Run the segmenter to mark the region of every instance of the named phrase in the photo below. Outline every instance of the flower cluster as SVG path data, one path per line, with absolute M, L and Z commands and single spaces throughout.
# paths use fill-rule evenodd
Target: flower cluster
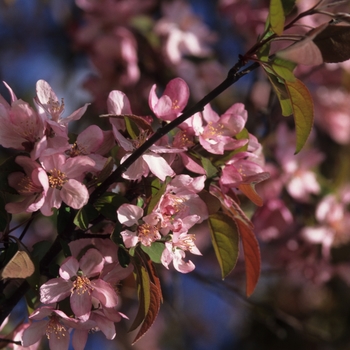
M 113 339 L 116 333 L 114 324 L 125 316 L 118 311 L 118 297 L 115 287 L 135 269 L 137 277 L 141 267 L 148 261 L 161 264 L 168 269 L 171 264 L 181 273 L 191 272 L 195 267 L 194 263 L 186 258 L 186 253 L 201 255 L 191 228 L 208 220 L 210 213 L 203 195 L 215 199 L 216 193 L 210 194 L 209 185 L 215 185 L 225 193 L 231 193 L 233 200 L 242 193 L 248 193 L 242 186 L 261 181 L 266 178 L 260 144 L 245 128 L 247 113 L 242 103 L 236 103 L 220 116 L 208 105 L 202 113 L 197 113 L 149 147 L 110 185 L 107 194 L 114 204 L 107 210 L 107 204 L 99 197 L 90 196 L 113 171 L 123 167 L 123 163 L 155 133 L 155 127 L 175 120 L 185 108 L 189 97 L 189 88 L 182 78 L 175 78 L 168 83 L 161 97 L 157 97 L 156 84 L 149 91 L 149 106 L 155 117 L 134 116 L 128 97 L 118 89 L 110 92 L 107 102 L 107 113 L 101 117 L 108 118 L 112 129 L 106 132 L 93 124 L 74 137 L 68 132 L 69 123 L 82 117 L 88 105 L 72 113 L 69 117 L 63 118 L 64 102 L 59 100 L 49 84 L 41 79 L 37 84 L 37 93 L 34 99 L 36 109 L 31 108 L 26 102 L 17 99 L 11 88 L 7 86 L 12 98 L 11 106 L 1 99 L 2 120 L 5 126 L 0 135 L 1 146 L 16 150 L 11 166 L 16 170 L 8 174 L 8 188 L 16 189 L 17 201 L 12 198 L 5 206 L 7 212 L 13 214 L 40 212 L 45 216 L 58 216 L 58 221 L 66 207 L 75 211 L 75 231 L 84 230 L 83 239 L 68 241 L 70 254 L 61 260 L 58 275 L 53 276 L 40 286 L 40 305 L 30 316 L 31 323 L 22 333 L 23 346 L 34 346 L 44 334 L 49 339 L 50 347 L 64 349 L 68 347 L 70 335 L 75 349 L 83 349 L 90 331 L 102 330 L 107 339 Z M 93 240 L 88 236 L 95 233 L 94 218 L 100 218 L 99 235 L 106 235 L 104 239 Z M 122 267 L 118 260 L 122 256 L 127 257 Z M 144 194 L 139 193 L 141 186 L 146 189 Z M 109 242 L 108 249 L 101 241 Z M 75 232 L 65 232 L 66 237 Z

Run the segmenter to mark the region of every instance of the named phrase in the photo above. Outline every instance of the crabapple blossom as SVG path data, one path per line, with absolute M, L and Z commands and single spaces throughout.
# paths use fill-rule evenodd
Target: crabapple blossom
M 350 211 L 347 209 L 350 202 L 350 188 L 346 187 L 340 190 L 340 193 L 336 194 L 330 194 L 324 197 L 318 205 L 316 209 L 316 218 L 319 224 L 312 227 L 307 226 L 302 229 L 301 233 L 305 240 L 312 243 L 322 244 L 322 250 L 323 254 L 326 259 L 330 259 L 330 251 L 331 247 L 337 247 L 346 244 L 350 241 L 350 237 L 348 230 L 350 223 Z
M 190 260 L 186 262 L 187 261 L 182 260 L 185 258 L 185 251 L 189 251 L 193 254 L 198 255 L 202 255 L 198 249 L 194 242 L 195 238 L 194 234 L 189 234 L 185 232 L 175 232 L 170 235 L 172 240 L 165 242 L 165 248 L 162 254 L 161 259 L 162 264 L 167 268 L 171 262 L 176 270 L 182 273 L 187 273 L 193 271 L 195 267 L 194 263 Z
M 46 335 L 49 341 L 50 350 L 68 350 L 70 338 L 69 329 L 76 327 L 79 321 L 73 318 L 68 317 L 63 311 L 57 310 L 50 306 L 44 306 L 34 311 L 30 316 L 32 323 L 24 331 L 22 337 L 22 343 L 25 348 L 36 343 L 45 335 Z
M 214 41 L 215 37 L 210 31 L 208 27 L 195 16 L 188 5 L 182 1 L 174 1 L 170 3 L 164 3 L 162 7 L 164 17 L 157 22 L 155 31 L 166 38 L 165 48 L 166 54 L 172 63 L 176 64 L 180 63 L 182 57 L 187 54 L 200 57 L 208 56 L 211 52 L 210 44 Z
M 40 288 L 40 298 L 41 302 L 48 304 L 60 301 L 70 296 L 70 302 L 71 308 L 77 318 L 83 321 L 89 320 L 93 303 L 96 299 L 103 307 L 112 308 L 116 306 L 118 302 L 118 298 L 116 293 L 111 285 L 103 280 L 99 276 L 104 266 L 104 258 L 98 250 L 91 248 L 85 253 L 79 261 L 73 257 L 66 258 L 62 264 L 59 271 L 60 277 L 52 279 L 45 283 Z
M 215 154 L 223 154 L 225 150 L 233 150 L 242 147 L 248 142 L 246 139 L 238 140 L 233 137 L 240 133 L 243 129 L 247 119 L 247 112 L 242 103 L 237 103 L 232 106 L 223 114 L 219 117 L 217 113 L 213 111 L 210 105 L 206 105 L 202 113 L 203 118 L 206 123 L 204 126 L 202 118 L 193 117 L 193 129 L 195 133 L 199 138 L 199 141 L 203 148 L 209 152 Z
M 36 84 L 36 91 L 37 95 L 34 99 L 37 105 L 39 113 L 46 122 L 54 131 L 59 136 L 65 136 L 68 131 L 67 129 L 68 123 L 72 121 L 79 120 L 85 112 L 89 104 L 88 103 L 83 106 L 72 113 L 68 116 L 64 118 L 62 116 L 64 109 L 64 100 L 59 101 L 55 93 L 51 87 L 47 82 L 43 80 L 39 80 Z
M 161 233 L 166 235 L 170 231 L 178 231 L 183 232 L 183 230 L 188 231 L 195 223 L 200 223 L 208 218 L 208 212 L 207 207 L 203 200 L 196 194 L 203 190 L 206 177 L 204 176 L 193 178 L 188 175 L 176 175 L 169 183 L 166 188 L 165 192 L 160 199 L 154 211 L 161 214 L 162 219 L 161 222 Z
M 33 212 L 40 209 L 44 204 L 49 186 L 49 179 L 46 172 L 39 164 L 28 157 L 24 156 L 16 156 L 16 163 L 22 167 L 25 173 L 19 172 L 11 173 L 8 178 L 9 185 L 17 190 L 19 194 L 25 197 L 23 201 L 6 204 L 5 208 L 9 213 L 16 214 L 23 212 Z
M 160 179 L 164 181 L 167 176 L 173 176 L 176 174 L 168 163 L 159 153 L 174 153 L 184 151 L 180 149 L 174 149 L 164 146 L 152 145 L 149 149 L 136 160 L 122 175 L 125 179 L 132 180 L 139 180 L 143 177 L 147 177 L 150 171 L 151 172 Z M 114 118 L 110 118 L 115 138 L 117 142 L 126 152 L 125 156 L 121 160 L 121 164 L 129 157 L 134 150 L 142 145 L 148 139 L 148 130 L 141 130 L 137 138 L 138 139 L 130 140 L 124 137 L 118 129 L 119 124 L 115 124 Z M 113 98 L 115 108 L 122 110 L 130 111 L 128 98 L 121 92 L 116 91 L 113 95 L 109 97 L 109 101 Z
M 142 208 L 131 204 L 122 204 L 117 211 L 117 216 L 120 223 L 130 227 L 137 225 L 136 231 L 126 230 L 122 231 L 121 233 L 125 246 L 128 248 L 136 246 L 138 242 L 145 246 L 150 246 L 154 242 L 161 239 L 162 237 L 159 231 L 160 227 L 161 215 L 154 213 L 144 216 L 143 215 L 144 212 Z M 141 217 L 143 222 L 141 222 Z
M 45 129 L 45 124 L 43 118 L 30 107 L 29 104 L 20 99 L 18 99 L 10 87 L 5 82 L 5 84 L 9 91 L 11 96 L 11 105 L 9 105 L 4 98 L 0 95 L 0 118 L 1 122 L 0 135 L 0 143 L 3 147 L 16 149 L 34 153 L 39 141 L 44 137 Z
M 175 78 L 170 81 L 166 86 L 165 90 L 160 98 L 157 97 L 156 92 L 156 85 L 152 86 L 149 96 L 149 105 L 151 109 L 155 114 L 159 118 L 163 120 L 170 121 L 174 120 L 183 110 L 186 106 L 188 101 L 189 95 L 189 87 L 183 79 L 179 78 Z
M 288 191 L 291 196 L 296 199 L 305 202 L 309 201 L 310 194 L 318 194 L 320 191 L 320 186 L 317 180 L 316 174 L 310 169 L 321 163 L 325 156 L 320 152 L 314 149 L 307 149 L 297 155 L 294 154 L 294 133 L 289 131 L 288 130 L 286 124 L 280 124 L 277 129 L 276 136 L 277 134 L 276 157 L 282 167 L 283 171 L 282 177 Z
M 79 156 L 71 158 L 67 158 L 65 155 L 56 153 L 49 156 L 43 157 L 40 160 L 43 167 L 47 171 L 49 182 L 49 188 L 47 191 L 45 202 L 41 208 L 43 214 L 48 216 L 52 214 L 52 208 L 60 208 L 62 201 L 68 205 L 75 209 L 80 209 L 87 203 L 89 196 L 88 190 L 82 181 L 86 172 L 94 169 L 95 165 L 95 161 L 86 156 Z

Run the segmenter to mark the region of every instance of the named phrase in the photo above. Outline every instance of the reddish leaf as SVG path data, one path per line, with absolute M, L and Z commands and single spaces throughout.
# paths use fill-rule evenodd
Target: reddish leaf
M 137 314 L 130 328 L 129 327 L 129 332 L 133 331 L 141 325 L 145 318 L 148 311 L 150 298 L 150 283 L 148 274 L 146 273 L 146 269 L 138 263 L 134 263 L 134 269 L 136 276 L 136 281 L 138 285 L 138 292 L 139 306 Z
M 235 220 L 239 231 L 243 246 L 245 260 L 246 274 L 246 295 L 249 297 L 253 292 L 257 284 L 260 274 L 260 262 L 261 260 L 260 255 L 260 251 L 258 242 L 251 227 L 247 226 L 244 222 L 240 220 Z
M 162 295 L 159 278 L 157 276 L 152 262 L 146 254 L 142 250 L 138 250 L 135 256 L 135 263 L 134 263 L 136 275 L 136 279 L 138 284 L 139 306 L 138 312 L 131 327 L 130 326 L 129 332 L 142 325 L 133 342 L 134 343 L 145 334 L 154 322 L 158 314 L 162 299 Z
M 270 174 L 267 172 L 263 172 L 249 177 L 245 180 L 245 183 L 239 185 L 238 187 L 254 204 L 258 206 L 262 206 L 263 205 L 263 201 L 261 197 L 258 194 L 255 189 L 256 184 L 269 178 Z
M 260 258 L 260 251 L 259 246 L 253 231 L 254 226 L 239 206 L 233 199 L 222 193 L 219 188 L 211 185 L 210 190 L 211 193 L 219 198 L 222 204 L 222 209 L 224 213 L 233 219 L 236 224 L 242 241 L 245 260 L 247 282 L 246 283 L 246 293 L 249 297 L 253 292 L 257 284 L 259 278 L 261 265 Z
M 150 281 L 149 288 L 150 286 L 149 293 L 149 299 L 150 297 L 148 311 L 139 331 L 136 336 L 132 344 L 136 343 L 143 335 L 147 332 L 154 322 L 158 314 L 160 307 L 160 301 L 159 290 L 157 286 L 151 282 Z

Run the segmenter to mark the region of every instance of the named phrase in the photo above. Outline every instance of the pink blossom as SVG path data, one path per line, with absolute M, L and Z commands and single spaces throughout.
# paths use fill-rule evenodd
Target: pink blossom
M 139 180 L 143 177 L 147 177 L 150 171 L 151 172 L 160 179 L 164 181 L 167 176 L 173 176 L 176 174 L 166 160 L 158 154 L 163 153 L 170 154 L 185 151 L 180 149 L 176 149 L 165 146 L 152 145 L 149 149 L 136 160 L 122 175 L 125 179 L 132 180 Z M 115 118 L 110 118 L 115 138 L 118 143 L 127 153 L 121 158 L 121 164 L 130 156 L 133 151 L 141 146 L 147 139 L 149 135 L 149 130 L 140 130 L 140 132 L 136 139 L 130 140 L 123 136 L 119 130 L 123 130 L 126 125 Z M 108 101 L 109 109 L 118 113 L 124 113 L 131 114 L 130 104 L 128 99 L 125 94 L 119 91 L 111 91 Z
M 165 90 L 160 98 L 158 98 L 155 91 L 156 89 L 156 85 L 152 86 L 149 96 L 149 105 L 151 109 L 155 114 L 159 118 L 163 120 L 170 121 L 174 120 L 183 110 L 186 106 L 189 96 L 189 90 L 188 86 L 184 80 L 180 78 L 175 78 L 170 81 L 166 86 Z
M 101 155 L 106 153 L 113 147 L 115 143 L 111 133 L 105 132 L 96 125 L 91 125 L 81 132 L 77 137 L 76 142 L 72 145 L 70 150 L 65 153 L 71 157 L 75 157 L 81 155 L 85 155 L 89 157 L 95 163 L 94 170 L 97 171 L 101 171 L 106 163 L 107 159 Z
M 210 31 L 208 27 L 196 16 L 192 12 L 188 4 L 182 1 L 174 1 L 170 3 L 164 3 L 162 9 L 164 14 L 163 18 L 159 20 L 155 27 L 155 31 L 166 38 L 165 50 L 168 57 L 173 64 L 179 64 L 183 55 L 189 55 L 201 57 L 205 57 L 211 53 L 211 49 L 208 45 L 215 40 L 215 36 Z
M 161 229 L 162 234 L 166 234 L 170 231 L 183 232 L 187 232 L 194 224 L 199 223 L 208 218 L 208 212 L 207 207 L 203 200 L 197 194 L 204 188 L 205 176 L 201 176 L 193 178 L 188 175 L 177 175 L 168 185 L 164 194 L 163 194 L 154 210 L 156 213 L 160 213 L 162 217 L 161 223 L 162 231 Z
M 350 240 L 349 229 L 350 221 L 350 213 L 347 206 L 350 204 L 350 188 L 342 188 L 337 196 L 334 194 L 330 194 L 324 197 L 318 205 L 316 209 L 316 217 L 318 224 L 313 227 L 306 227 L 302 229 L 301 234 L 309 242 L 317 244 L 322 244 L 323 250 L 323 254 L 326 259 L 330 258 L 330 248 L 347 244 Z
M 116 293 L 111 285 L 98 277 L 104 266 L 104 260 L 102 255 L 95 248 L 90 248 L 79 261 L 73 257 L 66 258 L 62 264 L 59 271 L 60 277 L 52 279 L 47 282 L 40 287 L 40 301 L 46 304 L 60 301 L 70 296 L 70 304 L 75 316 L 84 321 L 89 319 L 94 298 L 103 306 L 111 309 L 117 305 L 118 299 Z
M 217 113 L 213 111 L 209 104 L 206 105 L 202 113 L 203 118 L 195 117 L 193 119 L 193 129 L 195 133 L 199 138 L 199 141 L 203 148 L 209 152 L 215 154 L 223 154 L 225 150 L 233 150 L 242 147 L 249 141 L 245 139 L 239 140 L 235 139 L 234 137 L 243 130 L 245 124 L 247 119 L 247 112 L 245 109 L 243 104 L 236 103 L 227 110 L 224 114 L 219 117 Z M 203 126 L 203 119 L 207 123 Z
M 126 230 L 121 232 L 125 246 L 128 248 L 136 246 L 138 242 L 145 246 L 150 246 L 154 242 L 162 238 L 162 237 L 159 231 L 161 218 L 160 214 L 152 213 L 143 217 L 143 209 L 137 206 L 130 204 L 123 204 L 117 209 L 117 214 L 119 222 L 129 227 L 137 225 L 136 231 Z
M 89 104 L 86 104 L 82 107 L 75 111 L 67 117 L 63 118 L 62 115 L 64 111 L 64 100 L 59 101 L 55 93 L 51 87 L 47 82 L 43 80 L 39 80 L 36 84 L 36 90 L 37 94 L 34 100 L 37 104 L 39 113 L 59 136 L 64 136 L 67 132 L 67 127 L 68 123 L 72 121 L 79 120 L 85 112 Z
M 62 350 L 66 349 L 68 350 L 70 337 L 69 333 L 69 329 L 76 326 L 79 321 L 69 317 L 63 312 L 55 309 L 49 306 L 45 306 L 34 311 L 30 317 L 31 320 L 37 321 L 38 322 L 33 322 L 23 331 L 22 342 L 24 347 L 30 346 L 38 342 L 45 334 L 49 341 L 50 350 Z M 47 320 L 43 320 L 43 318 L 48 318 Z
M 93 169 L 95 165 L 95 162 L 87 156 L 79 156 L 67 159 L 65 155 L 61 154 L 54 154 L 50 156 L 40 158 L 40 160 L 43 167 L 48 174 L 49 182 L 49 188 L 47 192 L 45 203 L 40 209 L 43 214 L 48 216 L 52 214 L 52 208 L 60 208 L 62 201 L 68 205 L 75 209 L 80 209 L 88 202 L 89 196 L 88 190 L 82 181 L 86 172 Z
M 38 142 L 43 138 L 45 131 L 45 125 L 43 120 L 40 115 L 33 110 L 29 105 L 29 104 L 17 98 L 11 88 L 5 83 L 11 95 L 11 106 L 1 97 L 0 102 L 0 119 L 1 123 L 0 134 L 0 144 L 4 147 L 9 148 L 13 148 L 17 150 L 24 150 L 28 152 L 34 152 Z
M 36 162 L 25 156 L 16 156 L 16 163 L 22 167 L 25 173 L 20 172 L 10 173 L 8 180 L 10 186 L 16 189 L 19 194 L 26 198 L 20 202 L 10 203 L 6 204 L 5 208 L 9 213 L 16 214 L 23 212 L 33 212 L 38 210 L 43 206 L 47 192 L 49 188 L 49 179 L 44 169 Z
M 161 259 L 162 264 L 167 268 L 172 261 L 173 265 L 176 270 L 182 273 L 186 273 L 190 272 L 194 270 L 195 266 L 192 261 L 184 261 L 185 255 L 185 251 L 189 251 L 193 254 L 202 255 L 198 249 L 194 242 L 194 235 L 185 233 L 176 233 L 176 232 L 171 235 L 171 240 L 166 242 L 165 243 L 165 248 L 162 254 Z

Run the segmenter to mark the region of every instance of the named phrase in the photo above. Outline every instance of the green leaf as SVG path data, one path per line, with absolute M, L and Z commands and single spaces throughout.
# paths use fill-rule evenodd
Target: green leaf
M 270 0 L 269 16 L 270 26 L 270 27 L 275 34 L 280 35 L 283 33 L 284 27 L 285 18 L 283 6 L 281 0 Z
M 298 153 L 303 147 L 308 137 L 311 132 L 313 124 L 314 113 L 312 97 L 309 91 L 305 85 L 298 79 L 294 82 L 290 82 L 286 81 L 286 87 L 288 91 L 292 105 L 296 131 L 296 149 L 295 153 Z
M 134 321 L 129 331 L 134 330 L 141 325 L 140 329 L 137 334 L 133 342 L 133 344 L 147 332 L 154 322 L 159 311 L 162 298 L 162 293 L 160 287 L 160 282 L 153 265 L 149 258 L 140 250 L 135 253 L 134 269 L 136 276 L 136 280 L 138 287 L 139 302 L 140 302 L 138 311 Z
M 98 217 L 99 213 L 92 205 L 88 203 L 82 208 L 78 211 L 74 219 L 74 224 L 83 230 L 85 230 L 89 227 L 89 223 L 93 220 Z
M 233 269 L 235 266 L 238 258 L 239 250 L 239 236 L 235 222 L 231 218 L 226 215 L 222 213 L 217 213 L 209 216 L 208 222 L 211 234 L 212 243 L 214 248 L 215 253 L 221 269 L 222 278 L 224 279 Z
M 161 257 L 165 247 L 163 242 L 154 242 L 150 245 L 152 246 L 147 246 L 141 245 L 141 249 L 148 255 L 153 262 L 157 263 L 161 263 Z
M 140 132 L 140 130 L 137 126 L 133 121 L 132 119 L 126 116 L 124 117 L 126 128 L 130 136 L 133 140 L 137 139 L 138 136 Z
M 287 81 L 294 82 L 296 79 L 293 72 L 296 66 L 296 64 L 290 61 L 284 60 L 280 58 L 275 58 L 271 66 L 274 72 L 279 78 L 283 78 L 284 81 Z
M 268 78 L 270 81 L 279 101 L 282 111 L 282 115 L 284 116 L 288 116 L 292 114 L 293 114 L 292 102 L 291 101 L 287 90 L 285 84 L 281 82 L 281 81 L 275 74 L 270 72 L 264 65 L 263 67 L 264 69 L 267 74 Z
M 201 161 L 202 165 L 205 170 L 207 177 L 208 178 L 212 178 L 216 176 L 218 171 L 216 167 L 213 165 L 209 159 L 205 157 L 201 157 Z
M 94 204 L 95 209 L 98 211 L 107 218 L 111 220 L 115 220 L 116 218 L 116 211 L 119 207 L 121 205 L 128 202 L 127 201 L 124 196 L 111 192 L 106 192 L 98 198 L 96 202 Z

